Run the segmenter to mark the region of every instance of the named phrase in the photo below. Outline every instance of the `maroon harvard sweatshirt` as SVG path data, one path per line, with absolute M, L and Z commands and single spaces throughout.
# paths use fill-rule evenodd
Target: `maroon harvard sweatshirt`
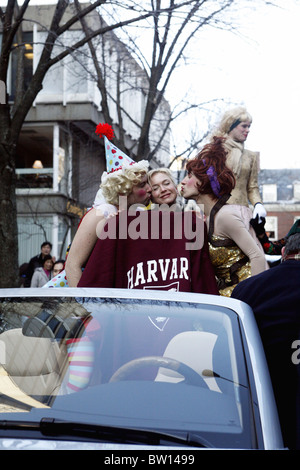
M 206 226 L 203 220 L 193 212 L 145 211 L 141 211 L 132 216 L 125 210 L 118 215 L 108 220 L 97 242 L 84 270 L 78 287 L 104 287 L 185 291 L 213 294 L 219 295 L 215 279 L 214 271 L 209 256 Z

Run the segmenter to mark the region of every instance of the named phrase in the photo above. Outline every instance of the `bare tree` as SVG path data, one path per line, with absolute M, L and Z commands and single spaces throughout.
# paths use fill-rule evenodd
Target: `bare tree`
M 189 46 L 199 38 L 199 33 L 205 28 L 210 27 L 230 31 L 234 34 L 240 34 L 236 21 L 237 11 L 250 4 L 242 0 L 200 0 L 175 2 L 175 0 L 155 0 L 139 3 L 132 0 L 121 2 L 116 1 L 112 2 L 115 6 L 110 16 L 106 9 L 111 7 L 110 3 L 103 8 L 106 12 L 104 19 L 108 21 L 116 18 L 118 14 L 126 17 L 129 8 L 141 13 L 147 3 L 154 13 L 142 23 L 140 22 L 133 26 L 122 28 L 122 37 L 118 29 L 118 34 L 126 45 L 127 52 L 120 47 L 116 52 L 118 56 L 114 69 L 107 61 L 105 53 L 99 56 L 98 49 L 100 44 L 94 40 L 88 42 L 95 69 L 95 79 L 101 94 L 101 107 L 106 122 L 112 124 L 112 101 L 117 112 L 118 133 L 115 139 L 116 145 L 124 151 L 132 151 L 126 145 L 125 139 L 126 135 L 123 123 L 125 117 L 130 120 L 138 130 L 134 152 L 136 159 L 147 159 L 155 163 L 157 152 L 174 122 L 181 116 L 189 113 L 196 109 L 208 109 L 217 106 L 217 100 L 210 103 L 196 103 L 189 100 L 181 101 L 180 106 L 172 108 L 164 120 L 159 121 L 158 111 L 164 100 L 173 76 L 179 67 L 184 67 L 185 62 L 189 60 Z M 142 115 L 140 120 L 134 119 L 134 112 L 130 116 L 122 103 L 122 94 L 126 85 L 127 79 L 124 69 L 125 55 L 128 51 L 140 66 L 146 78 L 143 85 L 138 85 L 145 97 Z M 207 134 L 207 128 L 199 136 L 194 129 L 194 139 L 189 138 L 186 148 L 174 157 L 172 161 L 184 154 L 186 158 L 203 140 Z M 110 35 L 114 33 L 108 33 L 99 37 L 103 51 L 110 42 Z M 113 95 L 107 85 L 107 80 L 112 77 L 115 84 L 115 94 Z M 271 2 L 258 0 L 253 2 L 251 9 Z M 83 17 L 81 23 L 86 36 L 91 34 Z M 133 89 L 132 76 L 128 80 L 128 89 Z M 151 127 L 156 122 L 157 132 L 151 132 Z M 75 0 L 76 6 L 80 12 L 79 1 Z M 199 45 L 199 56 L 201 56 L 201 49 Z M 222 96 L 218 101 L 222 103 Z M 153 141 L 153 134 L 157 136 Z M 123 89 L 118 85 L 123 84 Z
M 202 27 L 208 24 L 217 24 L 221 26 L 224 12 L 233 5 L 239 5 L 242 0 L 182 0 L 177 3 L 173 0 L 151 0 L 149 10 L 141 3 L 130 0 L 122 2 L 103 0 L 97 0 L 80 8 L 79 3 L 75 0 L 74 14 L 69 15 L 67 21 L 62 21 L 66 10 L 73 4 L 72 0 L 58 0 L 54 12 L 46 37 L 39 60 L 28 86 L 24 87 L 22 54 L 18 55 L 19 59 L 16 80 L 16 93 L 13 105 L 0 97 L 0 258 L 1 262 L 0 275 L 0 288 L 16 286 L 18 277 L 18 248 L 16 198 L 16 175 L 15 170 L 16 150 L 20 132 L 26 117 L 37 95 L 42 88 L 44 79 L 48 70 L 64 58 L 88 43 L 95 65 L 98 86 L 102 97 L 102 110 L 107 123 L 111 120 L 108 91 L 105 81 L 105 75 L 93 55 L 93 39 L 106 36 L 112 30 L 150 19 L 145 27 L 152 36 L 151 56 L 149 60 L 127 31 L 128 43 L 131 52 L 141 65 L 141 69 L 147 76 L 143 90 L 145 100 L 142 119 L 133 123 L 140 128 L 136 154 L 141 158 L 154 159 L 156 152 L 176 113 L 172 114 L 171 120 L 161 123 L 161 134 L 154 144 L 150 141 L 150 128 L 155 120 L 158 108 L 162 105 L 163 98 L 174 71 L 183 58 L 188 45 Z M 15 38 L 21 38 L 22 25 L 30 0 L 23 0 L 22 5 L 18 6 L 18 0 L 7 0 L 6 8 L 0 9 L 2 39 L 0 61 L 0 80 L 1 90 L 7 83 L 10 58 L 15 48 Z M 113 21 L 93 30 L 88 30 L 84 26 L 84 17 L 101 5 L 100 13 L 107 4 L 113 5 L 115 15 L 117 9 L 121 12 L 123 20 Z M 121 122 L 126 113 L 120 98 L 122 84 L 124 92 L 124 76 L 118 61 L 116 73 L 116 82 L 118 92 L 114 98 L 117 106 L 119 123 L 119 148 L 126 147 L 124 129 Z M 81 20 L 86 36 L 70 45 L 63 47 L 61 36 Z M 55 46 L 60 43 L 60 53 L 54 54 Z M 18 49 L 21 50 L 22 44 L 18 41 Z M 126 118 L 132 119 L 127 112 Z
M 158 0 L 152 0 L 149 4 L 153 14 L 143 26 L 140 22 L 135 30 L 143 28 L 144 44 L 139 46 L 141 42 L 134 37 L 132 29 L 123 31 L 127 49 L 137 62 L 141 64 L 145 79 L 143 86 L 139 83 L 142 93 L 146 96 L 141 121 L 134 120 L 134 116 L 128 114 L 122 105 L 121 92 L 119 85 L 121 79 L 124 86 L 126 77 L 120 67 L 124 62 L 125 53 L 121 49 L 116 52 L 119 56 L 114 69 L 106 62 L 104 53 L 100 64 L 95 41 L 88 42 L 96 73 L 96 81 L 102 97 L 101 103 L 102 109 L 106 122 L 112 124 L 112 110 L 109 101 L 113 100 L 117 110 L 119 132 L 115 141 L 119 148 L 126 151 L 125 134 L 123 124 L 124 115 L 131 120 L 138 129 L 138 137 L 135 152 L 137 159 L 147 159 L 155 162 L 157 151 L 161 146 L 166 135 L 169 131 L 172 123 L 178 116 L 196 107 L 200 107 L 204 104 L 187 103 L 180 111 L 173 109 L 168 113 L 165 119 L 157 124 L 156 140 L 151 142 L 151 127 L 158 116 L 157 112 L 162 104 L 167 88 L 174 72 L 184 58 L 189 44 L 196 36 L 200 29 L 208 25 L 216 25 L 221 26 L 223 14 L 225 10 L 238 3 L 236 0 L 220 0 L 216 1 L 206 0 L 185 1 L 178 4 L 173 0 L 164 1 Z M 114 96 L 109 94 L 107 84 L 107 76 L 114 76 L 116 91 Z M 127 1 L 126 6 L 141 12 L 141 6 L 133 1 Z M 81 23 L 86 36 L 91 34 L 83 17 Z M 103 49 L 109 40 L 108 34 L 104 34 L 101 38 Z M 115 1 L 117 7 L 124 13 L 125 5 Z M 195 148 L 201 139 L 197 139 L 191 147 Z M 80 12 L 79 1 L 75 0 L 76 6 Z M 227 23 L 227 28 L 233 28 L 232 24 Z M 133 87 L 132 78 L 128 87 Z M 118 9 L 114 11 L 114 17 Z M 137 74 L 141 72 L 137 70 Z
M 63 34 L 67 31 L 77 22 L 98 7 L 104 4 L 108 0 L 97 0 L 85 7 L 79 12 L 74 10 L 74 14 L 69 16 L 67 21 L 63 21 L 64 14 L 71 4 L 71 0 L 58 0 L 54 12 L 46 37 L 38 63 L 29 83 L 25 90 L 22 73 L 23 69 L 21 59 L 18 64 L 16 82 L 16 93 L 13 106 L 6 100 L 1 99 L 0 110 L 0 258 L 1 262 L 0 275 L 0 288 L 17 286 L 18 274 L 18 248 L 17 225 L 16 196 L 16 175 L 15 170 L 16 150 L 20 132 L 26 117 L 37 95 L 42 88 L 43 80 L 48 70 L 54 65 L 70 54 L 84 45 L 89 39 L 103 34 L 108 31 L 145 18 L 154 13 L 149 11 L 141 15 L 136 15 L 134 11 L 130 18 L 111 25 L 93 30 L 90 35 L 65 48 L 60 48 L 60 52 L 56 56 L 53 52 L 55 46 Z M 14 42 L 22 30 L 22 25 L 30 0 L 25 0 L 19 8 L 17 0 L 8 0 L 5 8 L 0 8 L 1 27 L 2 37 L 0 61 L 0 82 L 7 90 L 8 73 L 10 57 L 15 47 Z M 22 47 L 21 42 L 18 47 Z

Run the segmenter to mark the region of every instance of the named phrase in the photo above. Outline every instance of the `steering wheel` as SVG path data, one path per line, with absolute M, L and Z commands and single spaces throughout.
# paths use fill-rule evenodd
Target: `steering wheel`
M 128 362 L 121 366 L 112 376 L 108 382 L 116 382 L 126 380 L 129 375 L 138 369 L 151 366 L 161 367 L 173 370 L 184 376 L 186 383 L 190 385 L 194 385 L 203 387 L 208 388 L 208 387 L 205 381 L 195 370 L 181 362 L 177 360 L 166 357 L 156 356 L 149 356 L 145 357 L 142 357 Z

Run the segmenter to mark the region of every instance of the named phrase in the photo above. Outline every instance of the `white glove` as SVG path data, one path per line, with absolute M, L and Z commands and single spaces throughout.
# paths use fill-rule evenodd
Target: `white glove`
M 260 223 L 262 218 L 266 218 L 267 213 L 264 207 L 261 203 L 256 203 L 254 208 L 253 215 L 253 219 L 255 219 L 258 214 L 258 217 Z

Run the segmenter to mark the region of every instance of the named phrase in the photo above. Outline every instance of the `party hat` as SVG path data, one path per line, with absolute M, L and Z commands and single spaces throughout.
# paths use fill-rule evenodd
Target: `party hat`
M 115 172 L 123 171 L 127 168 L 134 165 L 135 169 L 143 169 L 148 170 L 149 162 L 144 160 L 136 162 L 119 149 L 110 141 L 114 136 L 114 132 L 112 128 L 109 124 L 105 123 L 99 123 L 96 128 L 96 133 L 100 138 L 104 138 L 107 171 L 103 173 L 101 181 L 103 182 L 109 177 L 114 176 Z

